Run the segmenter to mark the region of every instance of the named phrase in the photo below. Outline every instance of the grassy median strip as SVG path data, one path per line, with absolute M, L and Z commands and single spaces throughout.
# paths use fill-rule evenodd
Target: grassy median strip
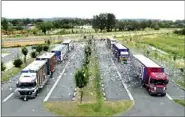
M 174 100 L 175 102 L 183 106 L 185 106 L 185 100 L 175 99 Z
M 27 60 L 27 65 L 25 63 L 19 68 L 14 67 L 4 72 L 2 72 L 1 82 L 5 82 L 8 81 L 8 80 L 16 75 L 25 67 L 32 62 L 33 62 L 33 60 L 35 59 L 31 58 Z
M 88 65 L 90 73 L 90 79 L 92 79 L 92 81 L 90 80 L 87 86 L 83 88 L 83 90 L 84 94 L 82 103 L 81 104 L 78 100 L 72 101 L 66 101 L 68 102 L 60 101 L 53 101 L 45 102 L 44 105 L 50 112 L 52 112 L 57 115 L 62 116 L 112 116 L 117 114 L 120 113 L 128 111 L 133 105 L 133 101 L 128 100 L 112 101 L 104 101 L 104 96 L 103 98 L 100 82 L 100 77 L 99 60 L 93 48 L 92 51 L 92 55 L 90 58 L 90 65 Z M 95 93 L 95 95 L 90 95 L 90 93 Z M 90 96 L 92 96 L 92 98 L 86 98 Z M 93 83 L 93 87 L 92 85 Z

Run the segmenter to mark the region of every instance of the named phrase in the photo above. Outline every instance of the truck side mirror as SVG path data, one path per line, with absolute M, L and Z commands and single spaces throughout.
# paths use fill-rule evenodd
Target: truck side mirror
M 165 79 L 165 84 L 168 84 L 169 82 L 168 78 L 166 81 Z
M 167 83 L 168 85 L 169 81 L 167 78 Z

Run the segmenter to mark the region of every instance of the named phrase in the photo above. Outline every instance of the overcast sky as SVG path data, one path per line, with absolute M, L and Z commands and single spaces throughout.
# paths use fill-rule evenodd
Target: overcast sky
M 158 19 L 169 20 L 184 19 L 184 1 L 130 1 L 2 1 L 2 16 L 8 18 L 42 18 L 63 17 L 71 17 L 88 18 L 92 18 L 94 14 L 95 15 L 103 12 L 107 12 L 114 13 L 118 19 L 123 18 L 139 18 Z

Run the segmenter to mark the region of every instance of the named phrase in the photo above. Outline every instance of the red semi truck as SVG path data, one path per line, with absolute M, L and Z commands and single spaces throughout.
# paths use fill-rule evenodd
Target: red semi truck
M 164 72 L 164 68 L 160 66 L 154 62 L 150 59 L 142 55 L 133 55 L 135 59 L 134 59 L 133 63 L 134 62 L 135 67 L 140 69 L 141 70 L 139 74 L 142 82 L 142 85 L 146 88 L 150 95 L 156 95 L 161 94 L 159 95 L 165 96 L 166 94 L 167 85 L 169 81 L 168 80 L 167 76 Z

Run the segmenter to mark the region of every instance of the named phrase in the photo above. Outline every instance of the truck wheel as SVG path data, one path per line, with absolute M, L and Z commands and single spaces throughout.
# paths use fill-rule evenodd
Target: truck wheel
M 38 89 L 35 94 L 36 94 L 37 97 L 38 95 Z
M 141 83 L 144 88 L 146 87 L 144 82 L 142 81 Z
M 153 96 L 153 95 L 149 89 L 148 91 L 151 96 Z

